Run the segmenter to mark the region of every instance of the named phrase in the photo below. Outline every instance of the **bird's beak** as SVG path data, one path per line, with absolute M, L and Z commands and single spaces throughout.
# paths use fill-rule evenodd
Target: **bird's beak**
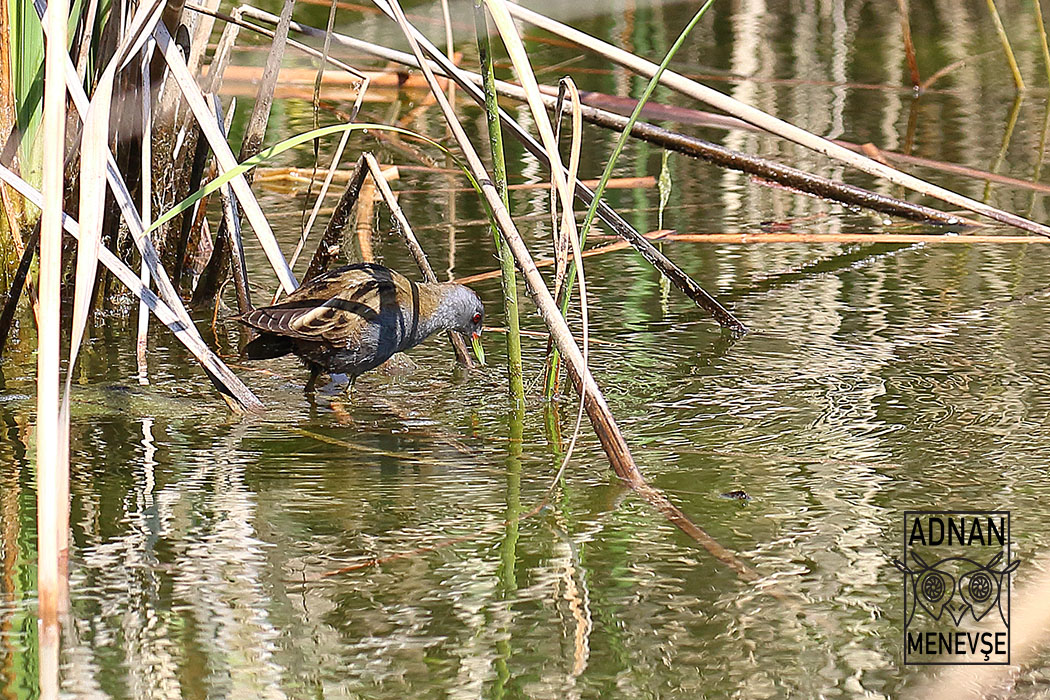
M 471 335 L 471 342 L 473 351 L 480 365 L 485 366 L 485 358 L 484 351 L 481 344 L 480 334 L 476 332 Z

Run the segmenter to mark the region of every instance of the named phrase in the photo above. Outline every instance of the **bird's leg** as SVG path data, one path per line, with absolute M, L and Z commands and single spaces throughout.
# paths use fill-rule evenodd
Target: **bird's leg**
M 346 398 L 345 405 L 343 399 L 334 395 L 330 404 L 334 414 L 339 422 L 344 425 L 352 425 L 354 421 L 346 406 L 352 403 L 352 394 L 354 382 L 356 381 L 356 375 L 350 374 L 346 385 L 342 387 L 346 394 Z
M 310 366 L 311 375 L 304 389 L 305 393 L 310 394 L 314 393 L 316 382 L 323 369 L 320 365 L 311 363 Z

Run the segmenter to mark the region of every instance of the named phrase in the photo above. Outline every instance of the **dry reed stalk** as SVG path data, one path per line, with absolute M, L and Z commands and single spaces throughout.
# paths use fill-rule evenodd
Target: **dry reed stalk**
M 996 183 L 1031 190 L 1050 193 L 1050 185 L 996 174 L 983 170 L 895 151 L 879 150 L 880 155 L 887 161 L 933 169 L 950 174 L 977 179 L 986 179 Z M 663 120 L 721 129 L 736 129 L 759 132 L 764 130 L 740 119 L 710 112 L 672 105 L 650 102 L 643 109 L 643 116 L 656 120 Z M 615 114 L 629 113 L 637 103 L 635 99 L 594 92 L 586 92 L 580 94 L 585 105 L 601 108 Z M 837 139 L 832 143 L 863 154 L 873 144 L 860 144 Z M 499 83 L 499 93 L 513 97 L 521 92 L 519 87 L 505 83 Z M 553 88 L 548 88 L 548 101 L 553 102 Z
M 63 185 L 66 110 L 65 95 L 65 62 L 68 58 L 65 21 L 43 22 L 54 25 L 46 35 L 44 94 L 41 134 L 45 135 L 43 146 L 43 156 L 39 280 L 39 298 L 40 314 L 38 332 L 36 454 L 37 470 L 37 569 L 38 615 L 42 623 L 40 667 L 42 685 L 55 683 L 46 687 L 57 696 L 58 612 L 66 607 L 61 562 L 68 523 L 68 427 L 61 422 L 69 416 L 61 413 L 59 396 L 61 304 Z M 64 19 L 69 13 L 68 0 L 51 0 L 48 17 Z
M 222 135 L 212 109 L 207 103 L 199 87 L 189 72 L 180 50 L 161 22 L 154 31 L 158 44 L 171 70 L 170 74 L 179 85 L 215 155 L 220 170 L 224 172 L 236 168 L 237 162 L 226 140 Z M 274 235 L 243 174 L 234 178 L 230 184 L 246 217 L 250 223 L 275 273 L 288 293 L 299 286 L 282 253 Z
M 458 64 L 455 54 L 452 23 L 449 6 L 449 0 L 441 0 L 442 20 L 444 25 L 445 37 L 446 57 L 454 63 Z M 446 89 L 446 93 L 449 103 L 454 105 L 456 101 L 455 97 L 456 96 L 455 82 L 449 81 Z M 331 26 L 328 31 L 331 32 Z
M 4 135 L 6 143 L 0 144 L 1 159 L 15 166 L 16 160 L 14 150 L 15 143 L 22 140 L 18 130 L 17 117 L 18 106 L 16 102 L 14 77 L 12 70 L 12 51 L 17 32 L 10 31 L 12 25 L 9 13 L 12 9 L 5 3 L 0 6 L 0 48 L 0 135 Z M 22 208 L 13 206 L 21 203 L 20 198 L 14 198 L 6 186 L 0 185 L 0 207 L 7 222 L 7 233 L 14 245 L 16 257 L 23 258 L 26 246 L 23 239 L 22 228 L 24 212 Z M 17 295 L 21 292 L 10 287 L 9 291 Z M 0 344 L 4 343 L 4 338 L 0 336 Z M 9 264 L 9 260 L 5 259 L 3 265 Z M 5 273 L 10 271 L 4 268 Z
M 213 29 L 215 17 L 203 12 L 193 27 L 193 31 L 190 41 L 190 51 L 187 61 L 187 65 L 192 74 L 197 74 L 201 71 L 203 59 L 208 48 L 208 41 Z M 220 0 L 203 0 L 206 9 L 217 10 L 220 4 Z M 187 9 L 184 3 L 183 8 Z
M 354 172 L 329 220 L 324 233 L 315 250 L 303 279 L 308 281 L 326 271 L 339 254 L 341 235 L 347 224 L 359 196 L 368 169 L 363 156 L 359 156 Z M 305 243 L 305 237 L 300 239 L 296 255 Z
M 165 324 L 194 355 L 233 410 L 238 411 L 263 412 L 264 406 L 240 381 L 207 345 L 200 336 L 177 295 L 173 296 L 176 304 L 170 307 L 168 301 L 142 286 L 140 277 L 105 246 L 99 249 L 99 262 L 113 273 L 133 294 L 144 300 L 161 322 Z M 39 207 L 44 203 L 42 195 L 14 173 L 0 165 L 0 180 L 10 185 L 28 201 Z M 161 292 L 170 298 L 173 289 L 162 268 L 152 266 L 156 261 L 155 252 L 151 258 L 151 268 L 155 279 Z M 79 239 L 79 224 L 67 215 L 63 215 L 63 223 L 66 231 L 75 239 Z M 122 207 L 122 212 L 131 226 L 138 224 L 138 236 L 142 235 L 141 223 L 133 209 L 134 217 L 128 216 L 128 210 Z
M 138 7 L 128 27 L 96 85 L 87 109 L 81 113 L 83 128 L 80 140 L 79 207 L 78 220 L 81 226 L 81 238 L 78 242 L 75 275 L 72 328 L 64 399 L 62 403 L 62 413 L 68 417 L 73 371 L 86 330 L 95 282 L 104 223 L 107 181 L 106 175 L 110 162 L 109 140 L 114 89 L 119 70 L 145 47 L 154 26 L 160 22 L 164 8 L 164 0 L 153 0 Z M 63 84 L 68 66 L 63 64 Z M 152 170 L 152 164 L 148 164 L 144 177 Z M 144 99 L 150 99 L 148 91 Z
M 81 39 L 77 62 L 76 63 L 76 71 L 82 83 L 87 79 L 87 66 L 88 60 L 92 46 L 92 39 L 95 28 L 97 13 L 100 2 L 88 2 L 87 15 L 84 21 L 84 34 Z
M 140 144 L 140 197 L 141 217 L 144 226 L 148 227 L 152 219 L 151 209 L 152 191 L 152 92 L 150 88 L 149 51 L 148 46 L 143 52 L 141 63 L 141 106 L 142 136 Z M 149 321 L 149 310 L 145 303 L 140 300 L 138 311 L 136 349 L 136 358 L 139 385 L 148 385 L 147 340 Z M 140 276 L 143 287 L 149 287 L 150 283 L 149 267 L 144 257 L 140 263 Z M 176 285 L 179 278 L 176 274 Z
M 631 128 L 636 122 L 645 104 L 653 93 L 661 76 L 689 34 L 710 7 L 714 0 L 707 0 L 697 11 L 684 28 L 666 54 L 662 62 L 650 80 L 618 138 L 604 168 L 599 184 L 594 193 L 594 199 L 585 216 L 581 231 L 581 243 L 584 243 L 596 216 L 596 205 L 604 193 L 605 185 L 611 177 L 614 166 L 630 135 Z M 557 387 L 558 367 L 557 354 L 553 353 L 551 357 L 545 383 L 545 396 L 552 398 Z M 563 315 L 567 310 L 568 298 L 564 293 L 571 287 L 578 264 L 569 269 L 567 284 L 558 299 Z M 574 94 L 573 110 L 575 119 L 581 119 L 579 94 Z M 741 325 L 737 332 L 745 332 L 746 328 Z
M 232 16 L 222 17 L 227 22 L 214 51 L 209 65 L 205 66 L 203 89 L 206 93 L 217 93 L 222 83 L 226 69 L 228 68 L 232 51 L 237 39 L 242 23 L 240 19 L 240 9 L 235 9 Z M 212 12 L 204 8 L 187 4 L 186 8 L 197 12 L 210 14 L 214 17 L 221 17 L 218 13 Z
M 558 107 L 554 110 L 556 127 L 560 126 L 564 106 L 567 110 L 572 121 L 570 133 L 570 163 L 568 167 L 568 177 L 574 186 L 578 173 L 582 143 L 582 119 L 579 92 L 571 78 L 562 78 L 559 86 Z M 563 282 L 568 271 L 570 244 L 567 227 L 558 225 L 557 216 L 558 211 L 555 185 L 551 182 L 551 207 L 553 240 L 555 256 L 557 260 L 554 282 L 554 294 L 557 300 L 562 296 Z M 570 103 L 565 106 L 563 97 L 567 92 L 570 96 Z M 562 212 L 563 216 L 574 216 L 573 211 Z M 557 127 L 555 133 L 555 143 L 560 141 Z M 584 241 L 581 236 L 581 248 Z
M 244 133 L 238 161 L 243 161 L 258 154 L 261 148 L 274 97 L 274 91 L 284 54 L 294 0 L 284 0 L 281 12 L 260 81 L 249 120 Z M 224 215 L 217 235 L 222 237 L 224 227 L 231 240 L 231 261 L 237 294 L 239 313 L 244 314 L 253 308 L 250 296 L 247 269 L 239 225 L 239 215 L 236 198 L 224 187 L 220 192 L 223 202 Z M 250 172 L 244 175 L 246 184 L 250 186 L 254 173 Z M 217 112 L 216 121 L 221 120 L 221 108 Z M 291 276 L 290 267 L 285 264 Z M 227 135 L 222 134 L 224 141 Z
M 292 185 L 309 183 L 309 170 L 293 166 L 280 166 L 276 167 L 256 166 L 255 184 L 287 182 Z M 655 187 L 657 183 L 656 177 L 647 175 L 611 178 L 605 189 L 650 189 Z M 415 188 L 399 189 L 400 195 L 417 194 L 477 192 L 472 186 L 452 186 L 454 187 Z M 413 170 L 436 174 L 467 176 L 462 171 L 439 168 L 415 167 L 399 165 L 383 167 L 385 176 L 390 179 L 386 173 L 391 169 L 407 171 Z M 318 168 L 318 174 L 331 175 L 333 182 L 346 182 L 353 173 L 351 169 L 333 169 Z M 549 188 L 549 183 L 533 182 L 521 182 L 508 185 L 508 191 L 524 191 Z M 579 181 L 587 187 L 593 187 L 598 184 L 598 179 L 586 179 Z
M 343 133 L 337 146 L 331 165 L 326 172 L 324 182 L 301 234 L 295 250 L 289 262 L 290 267 L 294 267 L 303 249 L 322 206 L 323 200 L 327 193 L 334 176 L 338 172 L 337 168 L 340 161 L 351 132 L 348 130 Z M 347 173 L 349 180 L 359 176 L 361 162 L 359 158 L 355 169 Z M 272 303 L 277 303 L 282 290 L 278 288 L 274 293 Z M 257 179 L 260 173 L 257 167 L 256 172 Z
M 320 96 L 322 82 L 331 46 L 331 37 L 337 12 L 337 0 L 331 0 L 327 25 L 323 47 L 314 80 L 311 104 L 314 130 L 319 127 Z M 305 220 L 301 240 L 305 239 L 331 183 L 331 177 L 327 175 L 308 218 L 304 215 Z M 313 161 L 307 196 L 311 193 L 316 179 L 319 156 L 319 139 L 314 139 L 313 144 Z M 359 79 L 357 99 L 349 121 L 353 120 L 357 114 L 367 89 L 368 80 L 358 73 Z M 348 130 L 342 134 L 336 152 L 329 170 L 337 168 L 350 133 Z M 283 36 L 288 42 L 288 28 L 286 25 L 283 29 Z M 281 289 L 274 292 L 274 304 L 279 298 Z M 294 258 L 289 267 L 294 267 Z
M 635 122 L 630 128 L 632 136 L 668 149 L 739 171 L 815 196 L 912 220 L 937 223 L 949 226 L 981 225 L 975 221 L 836 181 L 756 156 L 732 150 L 719 145 L 644 122 Z M 582 112 L 584 119 L 592 124 L 622 132 L 628 125 L 628 118 L 596 107 L 584 106 Z M 520 88 L 508 85 L 502 92 L 516 99 L 520 99 Z M 546 103 L 553 106 L 555 98 L 549 95 L 544 97 Z
M 583 357 L 532 260 L 532 258 L 474 148 L 437 82 L 433 73 L 422 57 L 422 52 L 414 31 L 405 18 L 397 1 L 388 4 L 422 66 L 424 74 L 475 178 L 498 223 L 505 242 L 509 245 L 526 279 L 527 286 L 538 306 L 541 314 L 567 359 L 580 384 L 580 394 L 586 396 L 595 429 L 617 474 L 629 482 L 642 480 L 628 448 L 589 370 L 583 362 Z
M 230 246 L 231 264 L 239 313 L 244 314 L 253 309 L 250 293 L 237 198 L 228 185 L 224 185 L 219 190 L 222 213 L 219 235 L 227 235 Z M 223 118 L 221 100 L 217 95 L 212 95 L 215 118 L 224 139 L 227 133 Z M 248 329 L 244 329 L 247 336 L 253 332 Z M 225 234 L 221 229 L 225 225 Z
M 106 179 L 143 258 L 147 260 L 163 304 L 151 308 L 199 360 L 208 375 L 233 410 L 259 412 L 263 410 L 262 404 L 205 344 L 159 261 L 157 253 L 145 231 L 135 206 L 111 153 L 107 153 Z M 98 260 L 117 275 L 120 280 L 141 298 L 145 293 L 149 302 L 157 298 L 148 289 L 142 290 L 141 280 L 105 247 L 100 247 Z M 81 118 L 89 111 L 89 101 L 70 58 L 66 56 L 65 75 L 66 87 Z M 0 166 L 0 179 L 14 187 L 23 197 L 40 207 L 42 203 L 40 194 L 12 172 Z M 76 238 L 79 234 L 78 225 L 67 217 L 66 228 Z M 36 0 L 34 6 L 43 19 L 46 8 L 40 0 Z M 47 34 L 48 29 L 46 21 L 43 28 Z M 158 23 L 158 28 L 163 28 L 163 23 Z

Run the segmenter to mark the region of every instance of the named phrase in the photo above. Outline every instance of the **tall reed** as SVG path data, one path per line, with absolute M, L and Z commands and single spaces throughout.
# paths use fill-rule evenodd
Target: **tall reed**
M 37 422 L 37 496 L 38 612 L 42 625 L 42 640 L 41 667 L 42 693 L 57 693 L 57 685 L 49 685 L 54 662 L 57 658 L 57 629 L 64 588 L 60 563 L 68 520 L 68 425 L 63 425 L 59 399 L 62 247 L 64 184 L 63 171 L 66 111 L 65 63 L 68 59 L 65 18 L 68 14 L 68 0 L 52 0 L 49 9 L 51 27 L 46 39 L 42 131 L 49 136 L 42 143 L 42 192 L 44 196 L 41 219 L 39 288 L 40 318 L 38 331 Z
M 474 18 L 485 99 L 485 109 L 492 161 L 494 184 L 505 207 L 509 210 L 506 169 L 492 58 L 485 12 L 481 0 L 474 0 Z M 503 244 L 495 222 L 490 226 L 501 265 L 501 285 L 507 329 L 507 357 L 510 394 L 518 405 L 524 406 L 524 390 L 516 274 L 513 255 Z

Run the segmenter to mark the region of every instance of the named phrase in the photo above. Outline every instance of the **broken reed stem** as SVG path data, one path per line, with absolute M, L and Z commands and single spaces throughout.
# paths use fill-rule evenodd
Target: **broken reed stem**
M 912 165 L 972 179 L 987 180 L 1012 187 L 1050 193 L 1050 184 L 1010 177 L 967 166 L 894 151 L 878 149 L 878 155 L 884 160 L 899 164 Z M 661 103 L 650 102 L 642 113 L 652 119 L 727 130 L 743 130 L 760 133 L 766 130 L 737 118 L 700 110 Z M 585 105 L 606 110 L 621 116 L 632 109 L 637 100 L 596 92 L 583 92 L 581 96 Z M 832 143 L 865 155 L 875 144 L 859 144 L 835 138 Z M 506 83 L 497 83 L 500 93 L 518 99 L 514 94 L 522 94 L 519 87 Z M 922 89 L 926 90 L 931 79 L 927 79 Z M 544 98 L 553 104 L 553 98 L 549 95 Z M 554 88 L 546 88 L 550 93 Z M 899 203 L 903 200 L 891 200 Z
M 350 220 L 350 215 L 359 196 L 367 171 L 365 160 L 362 155 L 356 162 L 353 173 L 333 213 L 303 277 L 304 281 L 309 281 L 326 271 L 339 252 L 341 235 Z M 305 231 L 297 249 L 296 256 L 305 242 Z
M 219 191 L 222 213 L 220 228 L 224 226 L 231 248 L 230 252 L 232 272 L 234 280 L 239 314 L 245 314 L 253 309 L 250 295 L 246 262 L 240 220 L 240 216 L 236 197 L 229 185 L 224 185 Z M 222 137 L 226 139 L 226 129 L 223 117 L 221 101 L 217 94 L 212 95 L 216 119 Z M 251 334 L 251 330 L 245 329 L 244 333 Z
M 260 151 L 273 100 L 277 80 L 287 41 L 288 29 L 295 0 L 285 0 L 263 71 L 252 111 L 243 136 L 238 163 L 254 156 Z M 216 237 L 221 238 L 225 235 L 229 236 L 231 262 L 236 287 L 239 313 L 244 314 L 252 309 L 243 244 L 239 223 L 239 212 L 232 188 L 227 187 L 220 190 L 223 214 Z M 216 121 L 222 125 L 221 103 L 216 105 Z M 245 182 L 250 185 L 254 173 L 245 173 Z M 227 138 L 223 130 L 222 139 Z M 290 267 L 285 263 L 290 275 Z
M 488 130 L 494 185 L 504 206 L 509 212 L 509 201 L 506 168 L 493 65 L 486 16 L 481 0 L 474 0 L 474 21 L 481 68 L 482 83 L 485 96 L 484 108 Z M 523 408 L 525 404 L 517 285 L 513 254 L 502 241 L 497 226 L 493 221 L 490 225 L 500 263 L 502 295 L 505 319 L 507 326 L 507 361 L 509 390 L 516 407 Z
M 188 127 L 189 137 L 187 141 L 194 144 L 190 172 L 185 188 L 180 191 L 180 195 L 186 195 L 199 189 L 206 167 L 209 163 L 210 151 L 207 139 L 203 137 L 199 124 L 192 122 Z M 207 201 L 201 201 L 195 209 L 183 213 L 180 224 L 175 252 L 174 265 L 172 275 L 176 286 L 180 287 L 184 275 L 189 244 L 195 232 L 199 235 L 199 229 L 193 228 L 199 217 L 195 216 L 195 212 L 206 205 Z
M 1025 91 L 1025 86 L 1021 74 L 1012 50 L 1009 40 L 997 9 L 994 0 L 986 0 L 987 5 L 993 21 L 999 39 L 1008 62 L 1015 86 L 1018 91 Z
M 163 23 L 158 23 L 154 33 L 170 69 L 169 75 L 178 83 L 185 99 L 209 141 L 220 170 L 224 172 L 237 169 L 238 163 L 220 129 L 213 111 L 213 106 L 209 106 L 194 77 L 190 74 L 180 51 Z M 271 265 L 286 291 L 291 292 L 299 286 L 291 271 L 269 224 L 251 190 L 249 183 L 242 173 L 230 181 L 231 188 L 238 198 L 240 207 L 251 225 Z
M 390 209 L 398 225 L 397 231 L 404 241 L 409 251 L 428 284 L 439 282 L 423 250 L 413 232 L 410 223 L 402 210 L 382 173 L 378 162 L 371 153 L 365 153 L 363 156 L 371 174 L 372 180 Z M 464 340 L 458 332 L 448 331 L 447 335 L 454 349 L 458 362 L 470 368 L 474 366 Z
M 350 136 L 351 131 L 346 131 L 342 135 L 336 149 L 331 165 L 327 170 L 324 181 L 317 198 L 305 225 L 296 248 L 288 263 L 293 269 L 300 255 L 329 189 Z M 279 287 L 274 296 L 274 304 L 279 297 L 281 290 Z
M 374 205 L 376 193 L 376 187 L 372 176 L 367 174 L 363 181 L 361 190 L 358 196 L 354 213 L 355 223 L 354 227 L 361 261 L 368 263 L 375 262 L 374 250 L 372 241 L 373 235 Z

